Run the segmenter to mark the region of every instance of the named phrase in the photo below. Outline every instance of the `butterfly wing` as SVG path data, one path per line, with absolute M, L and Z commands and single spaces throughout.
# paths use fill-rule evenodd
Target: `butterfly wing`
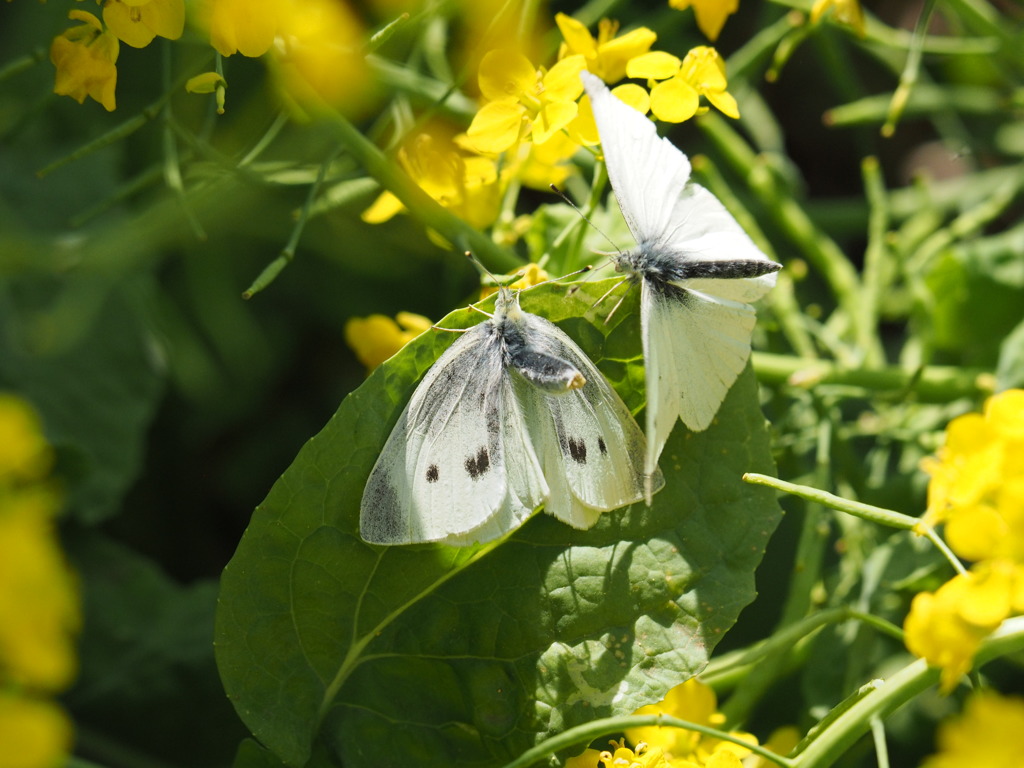
M 490 540 L 521 524 L 546 497 L 548 490 L 541 474 L 540 464 L 521 425 L 523 416 L 502 361 L 500 346 L 485 323 L 461 336 L 438 360 L 418 386 L 387 441 L 368 479 L 361 504 L 360 533 L 364 540 L 385 545 L 435 541 L 459 544 Z
M 555 325 L 540 317 L 523 313 L 528 343 L 543 355 L 564 360 L 576 368 L 586 380 L 583 386 L 555 394 L 524 383 L 518 387 L 551 491 L 545 510 L 575 528 L 590 528 L 602 513 L 634 503 L 662 487 L 663 480 L 656 466 L 647 478 L 644 468 L 644 437 L 628 409 L 597 368 L 571 339 Z
M 652 121 L 614 96 L 600 79 L 584 70 L 581 77 L 592 105 L 607 169 L 614 193 L 627 224 L 637 243 L 642 244 L 659 238 L 673 226 L 675 206 L 690 176 L 691 166 L 686 156 L 667 140 L 659 137 Z
M 646 419 L 648 440 L 646 466 L 654 467 L 677 418 L 681 418 L 691 430 L 700 431 L 708 427 L 730 388 L 747 363 L 750 355 L 750 339 L 755 320 L 755 311 L 749 305 L 690 289 L 644 280 L 642 288 L 641 317 L 648 397 Z

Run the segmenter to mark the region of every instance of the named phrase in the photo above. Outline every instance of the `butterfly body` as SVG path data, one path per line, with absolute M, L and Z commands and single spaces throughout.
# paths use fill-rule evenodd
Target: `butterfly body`
M 638 245 L 613 256 L 616 269 L 641 288 L 641 331 L 647 375 L 646 468 L 654 467 L 677 418 L 694 431 L 707 429 L 735 380 L 748 362 L 755 312 L 749 304 L 764 295 L 774 284 L 780 265 L 765 256 L 715 196 L 690 180 L 690 163 L 684 154 L 657 133 L 653 122 L 616 98 L 598 78 L 585 71 L 580 74 L 592 105 L 608 173 L 619 208 Z
M 642 499 L 646 484 L 662 485 L 660 472 L 647 481 L 643 466 L 643 436 L 626 407 L 581 350 L 553 323 L 520 309 L 517 293 L 501 288 L 492 317 L 464 333 L 428 371 L 399 418 L 368 479 L 361 506 L 360 533 L 370 543 L 395 544 L 437 541 L 458 545 L 489 541 L 521 525 L 542 503 L 550 514 L 577 528 L 591 527 L 602 513 Z

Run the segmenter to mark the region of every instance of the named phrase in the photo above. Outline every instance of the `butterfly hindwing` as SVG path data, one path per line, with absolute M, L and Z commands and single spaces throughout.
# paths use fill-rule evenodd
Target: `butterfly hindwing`
M 628 409 L 597 368 L 567 335 L 548 321 L 533 315 L 526 315 L 530 336 L 543 353 L 566 361 L 576 368 L 586 380 L 585 385 L 555 395 L 532 387 L 523 396 L 530 402 L 534 415 L 530 422 L 537 435 L 536 443 L 544 446 L 543 462 L 551 493 L 547 508 L 556 517 L 577 528 L 588 528 L 595 523 L 600 513 L 633 503 L 644 496 L 646 486 L 652 491 L 660 489 L 664 482 L 656 468 L 649 483 L 645 482 L 643 455 L 644 438 Z

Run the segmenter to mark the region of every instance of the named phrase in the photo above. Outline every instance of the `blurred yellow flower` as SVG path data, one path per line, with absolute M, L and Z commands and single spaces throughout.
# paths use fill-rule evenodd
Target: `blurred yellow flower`
M 739 4 L 739 0 L 669 0 L 669 6 L 680 11 L 693 6 L 698 26 L 708 39 L 715 41 L 719 35 L 728 16 L 736 12 Z
M 398 161 L 411 178 L 430 196 L 468 222 L 481 229 L 492 224 L 499 212 L 501 190 L 495 161 L 485 157 L 461 151 L 442 127 L 432 126 L 402 143 L 397 155 Z M 363 220 L 369 223 L 383 223 L 406 209 L 400 200 L 390 191 L 384 191 L 362 215 Z
M 645 27 L 634 29 L 620 37 L 616 37 L 619 27 L 619 23 L 608 19 L 600 19 L 598 30 L 598 38 L 594 38 L 584 24 L 563 13 L 557 13 L 555 19 L 565 41 L 562 45 L 559 54 L 560 60 L 572 55 L 582 55 L 586 63 L 586 69 L 611 85 L 625 77 L 626 65 L 629 60 L 647 52 L 656 39 L 656 33 Z
M 1019 765 L 1024 753 L 1024 700 L 1019 697 L 1003 696 L 993 691 L 981 690 L 968 697 L 963 713 L 942 723 L 939 727 L 937 737 L 939 752 L 925 759 L 920 768 L 999 768 Z
M 971 668 L 974 655 L 983 640 L 1007 617 L 1012 600 L 1013 576 L 998 569 L 993 571 L 957 575 L 933 593 L 921 593 L 915 596 L 904 624 L 906 647 L 914 654 L 927 660 L 929 665 L 941 668 L 940 689 L 947 694 Z
M 58 504 L 56 495 L 45 486 L 35 485 L 30 488 L 3 491 L 0 502 L 0 586 L 0 655 L 6 675 L 19 684 L 42 690 L 60 690 L 70 683 L 76 671 L 73 637 L 80 623 L 77 590 L 59 549 L 52 522 Z
M 72 729 L 69 720 L 60 708 L 51 702 L 22 697 L 8 693 L 0 693 L 0 768 L 52 768 L 61 764 L 71 747 Z
M 73 10 L 68 13 L 68 18 L 84 23 L 68 29 L 53 40 L 50 50 L 50 58 L 56 69 L 54 92 L 59 95 L 67 95 L 82 103 L 87 96 L 102 104 L 107 111 L 116 109 L 115 92 L 117 76 L 116 63 L 119 51 L 118 37 L 108 31 L 104 31 L 102 24 L 96 16 L 84 11 Z
M 158 35 L 172 40 L 180 37 L 184 28 L 185 13 L 184 0 L 105 0 L 103 10 L 103 20 L 110 31 L 120 40 L 135 48 L 144 48 Z
M 42 426 L 37 414 L 24 400 L 5 393 L 0 393 L 0 482 L 33 480 L 41 478 L 49 471 L 52 461 L 52 452 L 42 433 Z
M 700 107 L 699 97 L 703 96 L 724 114 L 734 119 L 739 117 L 738 105 L 734 97 L 728 93 L 724 60 L 715 49 L 707 46 L 699 46 L 690 50 L 683 60 L 664 52 L 652 52 L 636 58 L 627 64 L 627 76 L 658 81 L 651 89 L 651 111 L 660 120 L 667 122 L 682 122 L 707 109 Z
M 480 90 L 488 102 L 477 113 L 466 133 L 467 140 L 477 152 L 499 154 L 529 136 L 534 143 L 544 143 L 573 120 L 578 110 L 576 101 L 583 89 L 579 75 L 586 63 L 583 55 L 572 55 L 556 63 L 550 70 L 538 69 L 521 53 L 508 49 L 491 50 L 481 61 L 479 79 Z
M 537 264 L 531 262 L 506 277 L 517 276 L 518 280 L 508 283 L 501 281 L 507 288 L 519 290 L 523 290 L 548 281 L 550 277 L 546 271 Z M 480 299 L 485 298 L 497 292 L 497 286 L 486 285 L 481 288 Z
M 831 11 L 836 21 L 848 25 L 862 37 L 866 34 L 864 13 L 858 0 L 815 0 L 811 10 L 810 19 L 812 23 L 817 23 L 825 13 Z
M 413 313 L 401 312 L 393 319 L 379 314 L 348 319 L 345 328 L 346 342 L 369 372 L 394 355 L 406 344 L 432 325 L 429 319 Z
M 361 21 L 344 0 L 302 0 L 285 2 L 272 62 L 283 94 L 303 111 L 321 100 L 332 107 L 348 112 L 360 110 L 373 88 L 373 81 L 364 57 L 366 31 Z
M 229 56 L 237 52 L 248 57 L 259 57 L 269 50 L 278 34 L 282 19 L 290 10 L 294 0 L 204 0 L 198 10 L 199 24 L 209 32 L 211 44 L 222 56 Z
M 560 188 L 569 176 L 577 170 L 570 160 L 579 148 L 579 144 L 563 132 L 558 132 L 545 142 L 539 144 L 531 143 L 520 147 L 519 155 L 522 159 L 513 166 L 515 176 L 524 185 L 530 188 L 547 191 L 552 184 Z
M 73 640 L 81 621 L 77 586 L 64 561 L 55 533 L 53 520 L 59 505 L 58 495 L 45 478 L 51 462 L 50 449 L 43 438 L 40 419 L 27 403 L 10 395 L 0 394 L 0 585 L 0 768 L 50 768 L 61 763 L 71 743 L 71 724 L 58 706 L 42 697 L 67 687 L 77 668 Z
M 667 762 L 673 768 L 682 768 L 690 766 L 709 766 L 713 768 L 728 768 L 741 765 L 740 760 L 751 754 L 749 750 L 736 744 L 692 731 L 677 728 L 650 726 L 625 730 L 626 738 L 632 743 L 646 743 L 662 751 Z M 660 703 L 639 708 L 635 714 L 663 714 L 718 729 L 725 723 L 725 717 L 717 711 L 717 702 L 713 689 L 694 678 L 671 689 Z M 730 735 L 757 746 L 757 738 L 750 734 L 730 731 Z

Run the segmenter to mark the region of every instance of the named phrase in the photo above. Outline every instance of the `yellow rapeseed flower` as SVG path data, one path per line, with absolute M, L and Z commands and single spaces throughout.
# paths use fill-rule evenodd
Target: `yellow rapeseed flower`
M 105 31 L 101 22 L 95 15 L 84 11 L 73 10 L 68 13 L 68 18 L 84 23 L 68 29 L 53 40 L 50 50 L 50 58 L 56 69 L 54 92 L 59 95 L 67 95 L 82 104 L 87 96 L 102 104 L 107 111 L 116 109 L 115 92 L 117 77 L 116 63 L 119 52 L 118 38 L 109 31 Z
M 621 739 L 617 742 L 610 742 L 613 750 L 602 751 L 597 759 L 604 768 L 668 768 L 668 763 L 662 750 L 657 747 L 651 748 L 645 743 L 641 742 L 632 748 L 625 746 L 625 740 Z
M 42 425 L 37 414 L 24 400 L 5 393 L 0 393 L 0 482 L 7 481 L 22 482 L 40 479 L 49 471 L 52 461 L 52 451 L 42 434 Z
M 270 49 L 279 31 L 282 19 L 291 9 L 292 0 L 204 0 L 199 7 L 198 18 L 201 26 L 208 30 L 212 46 L 223 56 L 229 56 L 237 52 L 247 57 L 259 57 Z
M 529 136 L 534 143 L 544 143 L 573 120 L 578 110 L 576 100 L 584 90 L 579 75 L 587 63 L 583 55 L 572 55 L 559 61 L 549 70 L 535 67 L 523 53 L 508 49 L 491 50 L 481 61 L 479 79 L 480 91 L 488 101 L 477 113 L 466 133 L 467 140 L 477 152 L 498 154 L 508 149 Z
M 713 768 L 729 768 L 740 765 L 743 758 L 751 754 L 749 750 L 741 746 L 693 731 L 666 727 L 650 726 L 625 730 L 627 740 L 634 744 L 643 742 L 659 749 L 667 762 L 673 768 L 682 768 L 686 766 L 709 766 Z M 713 689 L 694 678 L 671 689 L 661 702 L 638 709 L 635 714 L 663 714 L 710 727 L 720 728 L 725 723 L 725 716 L 717 711 L 717 702 Z M 758 740 L 751 734 L 740 732 L 729 732 L 733 736 L 756 745 Z
M 496 164 L 489 158 L 464 152 L 452 141 L 449 133 L 439 126 L 432 126 L 405 141 L 397 153 L 398 161 L 409 176 L 430 196 L 468 222 L 481 229 L 492 224 L 499 212 L 501 191 Z M 392 192 L 385 190 L 361 216 L 367 223 L 383 223 L 404 210 L 404 205 Z
M 567 126 L 566 130 L 568 135 L 573 141 L 582 146 L 593 146 L 600 143 L 600 139 L 593 113 L 592 106 L 588 95 L 584 95 L 579 104 L 577 117 Z M 611 93 L 626 104 L 632 107 L 645 116 L 650 111 L 650 95 L 643 87 L 632 83 L 625 83 L 612 89 Z
M 71 724 L 62 710 L 53 703 L 2 692 L 0 696 L 0 768 L 51 768 L 63 764 L 62 759 L 69 753 L 72 737 Z
M 707 46 L 699 46 L 690 50 L 683 60 L 664 52 L 652 52 L 636 58 L 627 64 L 627 76 L 658 81 L 651 89 L 651 111 L 660 120 L 667 122 L 682 122 L 707 109 L 700 106 L 700 95 L 704 97 L 725 115 L 734 119 L 740 117 L 736 99 L 727 90 L 727 80 L 724 60 L 715 49 Z
M 135 48 L 144 48 L 157 36 L 173 39 L 178 39 L 183 32 L 185 16 L 184 0 L 105 0 L 103 10 L 103 20 L 110 31 L 120 40 Z
M 401 312 L 394 319 L 378 314 L 362 317 L 351 318 L 345 324 L 345 340 L 361 362 L 371 371 L 398 352 L 403 346 L 420 334 L 431 327 L 430 319 L 413 313 Z
M 939 725 L 937 737 L 939 752 L 925 759 L 920 768 L 998 768 L 1019 765 L 1024 754 L 1024 699 L 1001 695 L 993 691 L 983 690 L 975 693 L 968 699 L 962 714 Z
M 669 6 L 680 11 L 693 6 L 698 26 L 707 38 L 713 41 L 717 39 L 728 16 L 736 12 L 740 0 L 669 0 Z
M 373 88 L 373 80 L 364 56 L 366 30 L 360 19 L 345 1 L 339 0 L 290 0 L 284 3 L 272 63 L 283 96 L 304 112 L 321 100 L 332 107 L 348 112 L 360 110 Z
M 559 55 L 560 60 L 574 54 L 584 56 L 587 70 L 612 85 L 625 76 L 627 62 L 634 58 L 647 52 L 656 40 L 656 33 L 645 27 L 635 29 L 617 38 L 619 23 L 608 19 L 600 19 L 596 40 L 582 23 L 563 13 L 557 13 L 555 19 L 565 41 L 562 46 Z
M 927 660 L 929 665 L 941 668 L 940 689 L 947 694 L 971 668 L 974 655 L 983 640 L 1008 616 L 1013 600 L 1013 576 L 1000 569 L 985 569 L 974 573 L 958 575 L 933 593 L 921 593 L 915 596 L 904 624 L 906 647 L 914 654 Z
M 830 10 L 835 20 L 852 28 L 862 37 L 866 34 L 865 16 L 858 0 L 815 0 L 811 10 L 810 19 L 812 23 L 816 23 Z

